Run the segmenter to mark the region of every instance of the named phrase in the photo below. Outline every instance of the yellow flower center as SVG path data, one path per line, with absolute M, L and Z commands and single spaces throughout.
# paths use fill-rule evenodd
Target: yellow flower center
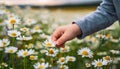
M 12 20 L 10 20 L 11 25 L 12 24 L 15 24 L 16 22 L 16 20 L 14 19 Z
M 51 43 L 47 43 L 46 45 L 47 47 L 51 47 L 53 45 Z
M 6 46 L 8 44 L 5 42 L 3 42 L 3 46 Z
M 13 53 L 15 51 L 13 50 L 9 50 L 10 53 Z
M 54 54 L 54 50 L 50 49 L 49 52 L 50 54 Z
M 110 60 L 110 56 L 106 56 L 105 59 L 106 60 Z
M 109 34 L 108 33 L 106 37 L 109 38 L 112 36 Z
M 39 69 L 44 69 L 46 67 L 42 65 L 41 66 L 40 64 Z
M 35 56 L 30 56 L 30 59 L 33 60 L 35 59 Z
M 102 62 L 98 62 L 97 65 L 99 67 L 101 67 L 103 65 Z
M 65 48 L 63 48 L 63 51 L 67 51 L 67 49 Z
M 61 62 L 64 62 L 66 60 L 63 58 L 61 58 Z
M 65 69 L 65 67 L 63 66 L 61 67 L 59 68 L 61 69 Z
M 36 28 L 35 26 L 35 30 L 39 30 L 41 28 L 37 26 Z
M 18 35 L 15 33 L 10 34 L 14 37 L 16 37 Z
M 83 51 L 82 54 L 83 55 L 88 55 L 88 52 L 87 51 Z
M 28 55 L 28 52 L 24 52 L 23 55 L 26 56 Z
M 69 58 L 69 61 L 73 61 L 73 58 Z

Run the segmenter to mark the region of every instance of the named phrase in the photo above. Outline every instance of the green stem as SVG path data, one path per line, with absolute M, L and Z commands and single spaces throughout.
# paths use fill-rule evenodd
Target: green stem
M 15 69 L 14 62 L 14 55 L 12 54 L 11 56 L 12 68 Z
M 28 69 L 26 68 L 27 64 L 26 58 L 24 58 L 24 69 Z
M 1 64 L 4 57 L 4 52 L 2 50 L 1 61 L 0 60 Z

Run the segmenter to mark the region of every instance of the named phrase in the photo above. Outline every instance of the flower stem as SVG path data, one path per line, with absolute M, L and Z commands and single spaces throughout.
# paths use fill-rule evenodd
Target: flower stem
M 15 69 L 14 62 L 14 55 L 12 54 L 11 56 L 12 68 Z

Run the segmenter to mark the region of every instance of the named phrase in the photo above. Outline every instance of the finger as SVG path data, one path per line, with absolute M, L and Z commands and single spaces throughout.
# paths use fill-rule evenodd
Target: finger
M 61 37 L 63 33 L 61 32 L 63 31 L 57 30 L 53 33 L 52 38 L 53 41 L 57 41 L 57 39 Z
M 69 38 L 68 33 L 64 33 L 56 42 L 57 45 L 60 46 L 58 45 L 63 45 Z
M 61 44 L 63 45 L 56 45 L 57 48 L 61 48 L 60 47 L 64 48 L 65 46 L 65 44 Z

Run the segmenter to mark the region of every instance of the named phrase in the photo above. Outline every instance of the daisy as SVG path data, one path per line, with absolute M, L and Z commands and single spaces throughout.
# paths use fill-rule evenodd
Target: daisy
M 62 65 L 66 63 L 67 63 L 67 61 L 65 57 L 60 57 L 58 61 L 57 62 L 57 63 Z
M 36 24 L 37 21 L 33 19 L 25 19 L 24 22 L 25 20 L 25 25 L 30 26 L 34 24 Z
M 29 58 L 31 60 L 37 60 L 38 58 L 38 56 L 31 55 Z
M 20 40 L 26 40 L 24 41 L 32 40 L 34 38 L 31 36 L 19 36 L 15 39 Z
M 59 69 L 69 69 L 69 67 L 65 65 L 61 65 L 60 67 L 59 65 Z
M 46 55 L 49 56 L 55 57 L 58 53 L 58 50 L 53 48 L 51 48 L 47 50 Z
M 70 51 L 70 47 L 68 46 L 63 47 L 65 48 L 60 48 L 60 52 L 62 53 L 69 52 Z
M 33 33 L 41 33 L 42 31 L 42 29 L 41 31 L 39 26 L 35 26 L 31 31 Z
M 108 64 L 107 63 L 107 62 L 101 59 L 101 61 L 99 58 L 98 60 L 94 60 L 92 63 L 93 66 L 94 64 L 94 67 L 101 67 Z
M 47 69 L 48 67 L 48 63 L 38 63 L 40 62 L 37 63 L 33 65 L 35 69 Z
M 120 54 L 120 51 L 118 50 L 111 50 L 109 51 L 113 54 Z
M 112 61 L 112 58 L 110 56 L 106 56 L 102 58 L 104 59 L 103 60 L 108 62 L 109 63 L 113 62 Z
M 67 61 L 71 61 L 72 62 L 76 61 L 76 58 L 73 56 L 67 56 L 66 59 Z
M 10 47 L 6 47 L 5 49 L 5 53 L 15 53 L 18 49 L 18 48 L 11 46 Z
M 10 41 L 8 39 L 4 39 L 3 38 L 2 43 L 4 47 L 9 45 L 10 43 Z
M 46 40 L 43 44 L 43 46 L 47 47 L 45 48 L 55 47 L 55 43 L 50 39 Z
M 8 33 L 9 36 L 12 37 L 18 37 L 21 33 L 19 31 L 15 30 L 9 30 Z
M 10 43 L 11 42 L 7 39 L 2 39 L 4 40 L 0 40 L 0 48 L 2 48 L 8 46 Z
M 7 25 L 8 24 L 15 25 L 16 24 L 20 24 L 20 19 L 17 17 L 10 17 L 9 19 L 5 21 Z
M 82 55 L 82 57 L 87 57 L 92 58 L 93 56 L 93 52 L 88 48 L 82 48 L 82 49 L 78 51 L 78 55 Z
M 29 30 L 30 29 L 25 27 L 20 29 L 22 32 L 28 32 Z
M 30 55 L 33 55 L 34 54 L 34 50 L 30 49 L 30 50 L 25 49 L 27 50 L 19 50 L 17 53 L 18 56 L 21 57 L 26 57 Z

